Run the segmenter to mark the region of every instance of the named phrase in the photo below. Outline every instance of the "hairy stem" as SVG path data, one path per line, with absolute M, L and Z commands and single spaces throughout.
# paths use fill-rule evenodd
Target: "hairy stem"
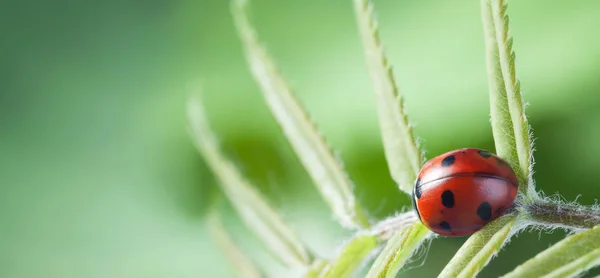
M 389 239 L 396 232 L 407 227 L 417 221 L 419 221 L 417 216 L 413 210 L 394 216 L 388 218 L 380 222 L 370 229 L 367 233 L 371 235 L 378 236 L 380 239 L 385 240 Z
M 548 202 L 536 202 L 525 207 L 530 218 L 537 224 L 543 226 L 559 227 L 571 230 L 578 230 L 589 229 L 600 224 L 600 208 L 595 206 L 583 206 L 571 204 L 560 204 Z

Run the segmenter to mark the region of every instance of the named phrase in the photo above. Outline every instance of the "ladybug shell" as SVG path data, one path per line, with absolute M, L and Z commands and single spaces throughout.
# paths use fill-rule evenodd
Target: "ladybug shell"
M 499 157 L 487 151 L 478 149 L 459 149 L 441 155 L 432 159 L 425 164 L 419 174 L 413 192 L 413 206 L 422 223 L 435 233 L 446 236 L 462 236 L 471 234 L 479 230 L 485 225 L 503 214 L 512 204 L 516 197 L 518 189 L 518 181 L 513 171 L 508 163 Z

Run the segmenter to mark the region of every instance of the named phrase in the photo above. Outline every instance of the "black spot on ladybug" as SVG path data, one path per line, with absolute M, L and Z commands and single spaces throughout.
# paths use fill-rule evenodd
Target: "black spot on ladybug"
M 422 222 L 421 216 L 417 206 L 416 204 L 416 200 L 414 194 L 414 193 L 413 191 L 412 205 L 419 220 Z
M 442 202 L 443 205 L 448 208 L 453 208 L 455 203 L 454 195 L 452 191 L 449 190 L 445 190 L 442 194 L 441 196 Z
M 483 150 L 479 150 L 477 151 L 479 155 L 485 158 L 487 158 L 491 157 L 491 153 L 487 151 Z
M 420 199 L 422 194 L 421 183 L 420 179 L 421 178 L 417 179 L 416 184 L 415 182 L 414 195 L 418 198 L 416 199 Z
M 492 213 L 492 208 L 490 204 L 486 201 L 484 201 L 484 202 L 480 204 L 477 210 L 477 214 L 482 220 L 487 221 L 491 219 Z
M 446 157 L 442 160 L 441 164 L 443 167 L 447 167 L 452 165 L 455 161 L 456 159 L 454 155 L 451 155 Z
M 453 231 L 452 230 L 451 227 L 449 223 L 445 221 L 442 221 L 439 225 L 441 228 L 449 232 Z

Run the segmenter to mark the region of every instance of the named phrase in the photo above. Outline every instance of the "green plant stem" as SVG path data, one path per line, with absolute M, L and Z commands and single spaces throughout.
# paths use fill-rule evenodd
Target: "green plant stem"
M 565 228 L 571 230 L 578 230 L 589 229 L 600 224 L 600 208 L 593 206 L 584 206 L 569 204 L 564 204 L 552 202 L 538 202 L 525 206 L 527 214 L 534 225 Z

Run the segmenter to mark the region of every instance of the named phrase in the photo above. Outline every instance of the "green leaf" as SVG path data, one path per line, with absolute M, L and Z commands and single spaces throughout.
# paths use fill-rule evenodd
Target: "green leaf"
M 474 277 L 491 259 L 502 247 L 510 236 L 516 219 L 516 215 L 506 215 L 488 224 L 482 229 L 471 236 L 469 238 L 457 252 L 448 264 L 447 264 L 438 277 Z
M 197 148 L 205 159 L 208 165 L 219 180 L 222 190 L 244 222 L 264 243 L 274 254 L 290 267 L 295 268 L 303 268 L 310 265 L 311 257 L 293 231 L 284 222 L 280 216 L 240 173 L 233 163 L 226 159 L 221 152 L 216 138 L 208 124 L 200 98 L 192 98 L 188 103 L 188 117 L 193 140 Z
M 207 225 L 212 236 L 215 242 L 227 257 L 232 264 L 233 268 L 236 272 L 238 277 L 249 278 L 259 278 L 264 276 L 261 273 L 249 258 L 246 257 L 229 236 L 222 224 L 220 214 L 215 210 L 214 210 L 208 214 L 207 221 Z
M 343 246 L 336 259 L 327 266 L 324 273 L 319 277 L 324 278 L 337 278 L 350 277 L 353 273 L 361 264 L 365 259 L 377 246 L 378 241 L 375 235 L 358 235 L 352 239 Z
M 403 108 L 403 100 L 398 91 L 391 68 L 383 52 L 378 33 L 376 21 L 373 14 L 373 6 L 368 0 L 355 0 L 354 4 L 356 16 L 371 81 L 374 87 L 378 116 L 386 157 L 391 175 L 402 191 L 411 194 L 414 182 L 422 164 L 422 153 L 416 143 L 413 132 Z
M 388 241 L 381 254 L 378 256 L 373 265 L 367 274 L 367 278 L 382 277 L 391 278 L 396 277 L 396 275 L 402 267 L 415 251 L 431 233 L 421 222 L 415 222 L 414 224 L 395 233 Z
M 532 182 L 532 143 L 530 129 L 525 113 L 519 82 L 516 77 L 515 64 L 515 56 L 512 46 L 512 39 L 509 35 L 509 24 L 506 12 L 507 7 L 504 0 L 481 0 L 482 19 L 484 26 L 484 36 L 486 44 L 486 57 L 490 97 L 491 121 L 497 154 L 507 160 L 513 167 L 519 180 L 521 192 L 525 193 L 526 198 L 532 200 L 538 197 Z
M 574 277 L 600 264 L 600 225 L 589 230 L 567 237 L 523 264 L 504 276 L 505 278 L 522 277 Z
M 340 223 L 346 228 L 369 228 L 369 223 L 364 212 L 357 203 L 352 190 L 352 184 L 341 164 L 336 158 L 305 111 L 294 96 L 286 80 L 282 77 L 267 51 L 260 45 L 255 31 L 249 21 L 247 13 L 247 0 L 234 0 L 232 6 L 232 13 L 238 30 L 239 36 L 243 43 L 246 57 L 255 78 L 261 87 L 263 95 L 272 113 L 278 122 L 300 160 L 322 195 L 327 202 Z

